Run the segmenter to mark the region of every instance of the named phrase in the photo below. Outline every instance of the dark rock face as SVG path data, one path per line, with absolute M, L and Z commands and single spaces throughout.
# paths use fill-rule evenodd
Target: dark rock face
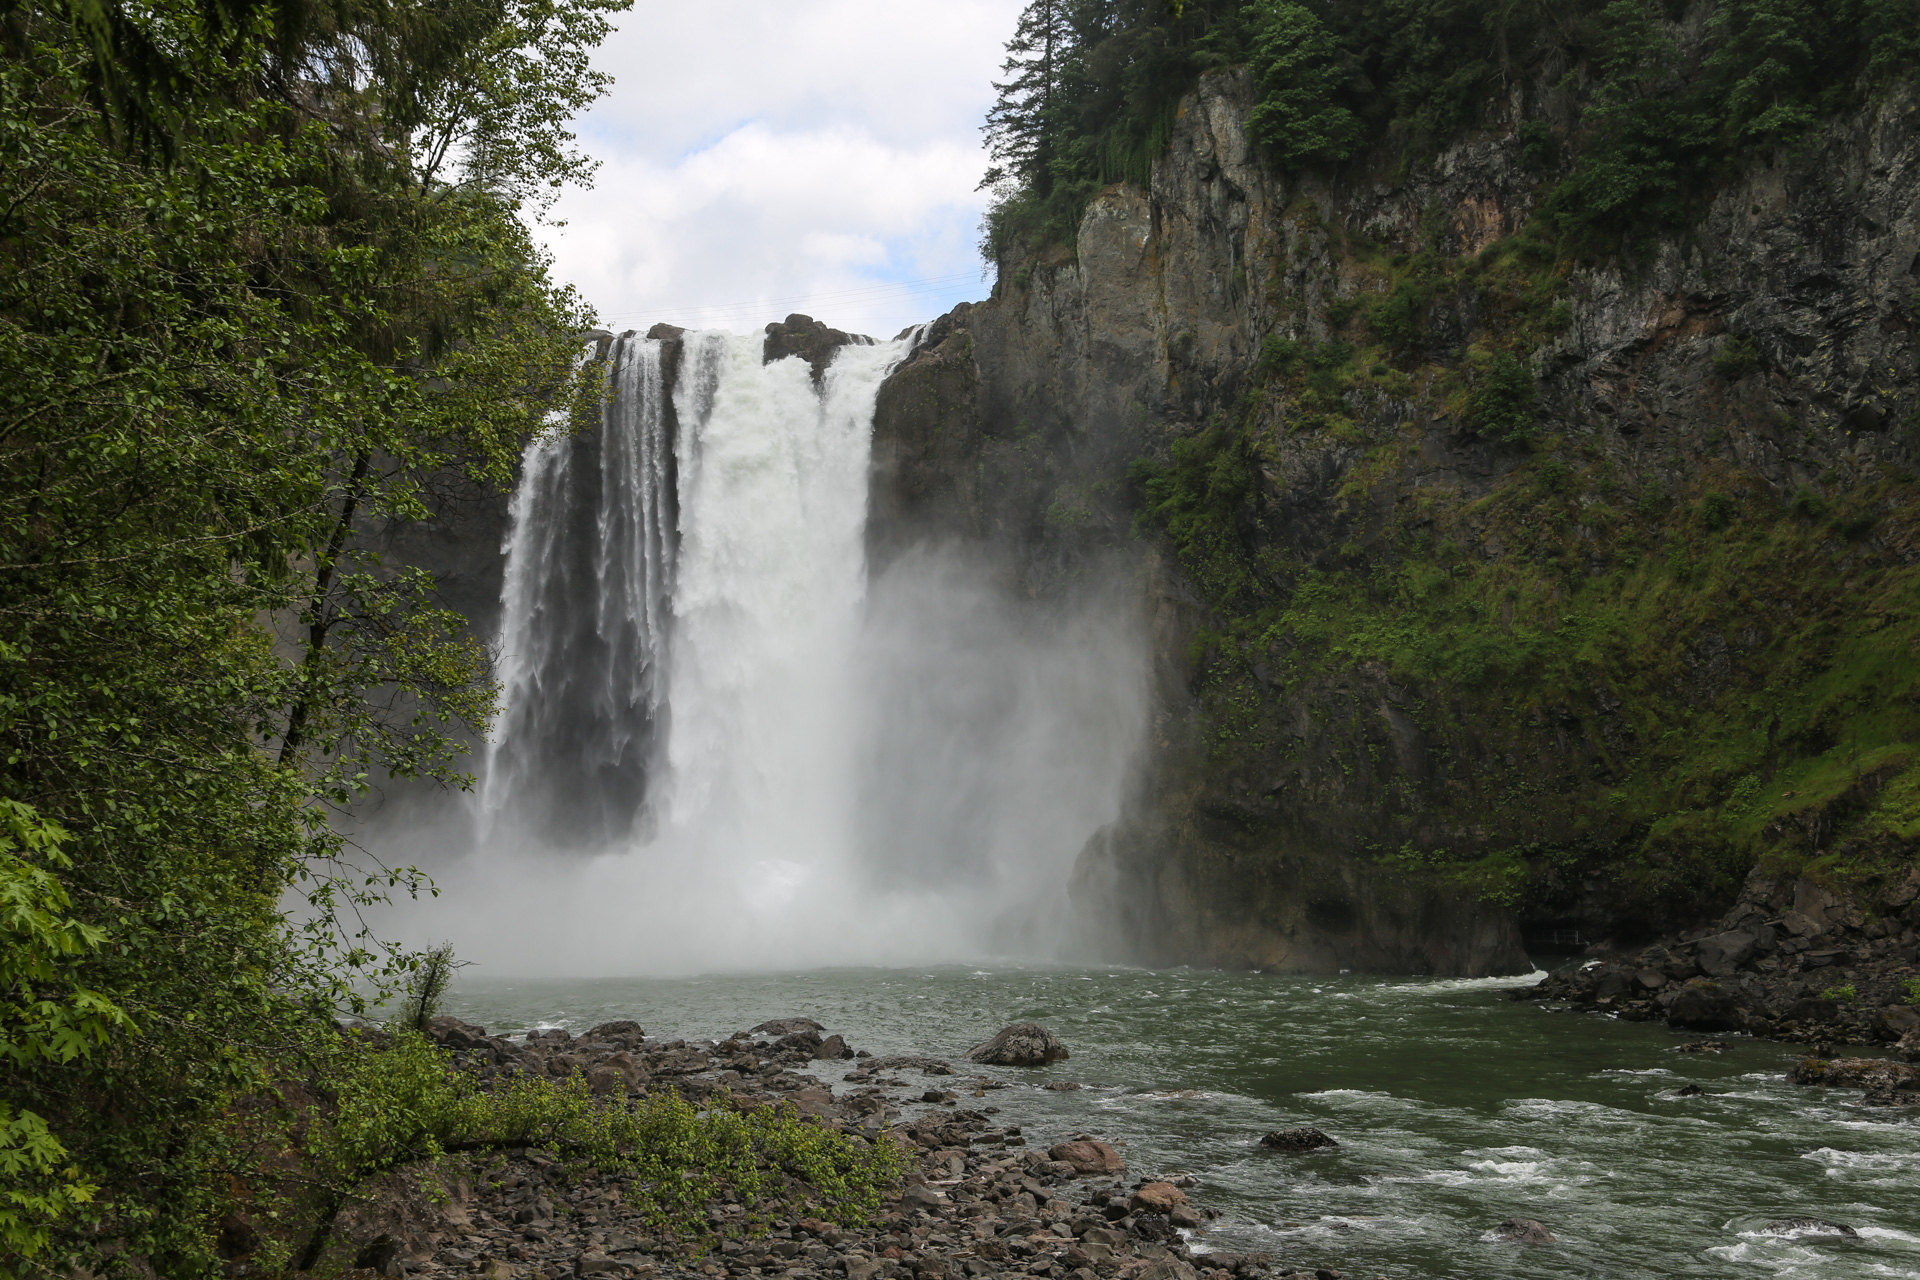
M 1136 538 L 1128 465 L 1242 413 L 1262 338 L 1367 340 L 1362 326 L 1328 318 L 1370 306 L 1387 286 L 1339 247 L 1356 234 L 1390 254 L 1442 253 L 1468 262 L 1525 226 L 1540 189 L 1510 137 L 1475 137 L 1399 178 L 1333 179 L 1272 174 L 1245 139 L 1251 84 L 1225 71 L 1207 76 L 1183 106 L 1148 189 L 1109 187 L 1088 207 L 1073 250 L 1003 263 L 994 298 L 945 315 L 882 390 L 876 420 L 870 549 L 878 566 L 922 541 L 959 541 L 993 558 L 1036 597 L 1104 571 L 1129 580 L 1152 624 L 1156 710 L 1134 810 L 1085 848 L 1073 886 L 1076 905 L 1106 926 L 1108 950 L 1135 959 L 1281 969 L 1501 974 L 1528 968 L 1510 912 L 1382 862 L 1378 851 L 1443 849 L 1458 859 L 1550 846 L 1602 867 L 1647 837 L 1608 808 L 1608 793 L 1649 744 L 1607 670 L 1563 698 L 1396 676 L 1380 662 L 1330 663 L 1299 643 L 1278 662 L 1260 656 L 1224 696 L 1208 682 L 1245 642 L 1160 542 Z M 1913 470 L 1916 439 L 1865 425 L 1856 408 L 1871 401 L 1882 425 L 1920 411 L 1920 386 L 1872 371 L 1913 367 L 1909 270 L 1920 248 L 1920 170 L 1913 101 L 1902 96 L 1841 122 L 1790 164 L 1759 163 L 1731 182 L 1698 224 L 1639 258 L 1578 267 L 1567 291 L 1565 324 L 1533 350 L 1542 425 L 1562 450 L 1648 492 L 1686 493 L 1709 465 L 1780 505 L 1805 485 L 1836 493 Z M 1402 567 L 1385 531 L 1425 504 L 1456 510 L 1510 490 L 1539 459 L 1472 436 L 1454 412 L 1397 385 L 1384 365 L 1338 408 L 1351 429 L 1321 431 L 1266 404 L 1251 483 L 1269 499 L 1250 557 L 1378 584 Z M 1620 881 L 1578 870 L 1553 892 L 1587 937 L 1639 936 L 1691 926 L 1725 908 L 1737 878 L 1627 901 Z M 1680 709 L 1709 709 L 1735 694 L 1770 635 L 1760 622 L 1688 636 L 1659 685 Z M 1480 300 L 1464 288 L 1425 318 L 1421 356 L 1454 363 L 1491 331 Z M 1472 517 L 1444 533 L 1472 563 L 1520 564 L 1526 557 Z M 1605 541 L 1581 518 L 1566 545 L 1585 567 L 1568 595 L 1609 571 Z M 1726 938 L 1660 987 L 1748 964 L 1739 939 Z M 1728 377 L 1722 351 L 1735 339 L 1755 344 L 1764 372 Z M 1920 553 L 1904 531 L 1892 560 Z
M 1310 1126 L 1266 1133 L 1259 1142 L 1262 1147 L 1285 1152 L 1298 1153 L 1339 1148 L 1339 1143 L 1321 1130 Z
M 1070 1058 L 1069 1050 L 1043 1026 L 1036 1023 L 1015 1023 L 1003 1029 L 989 1040 L 973 1047 L 966 1056 L 971 1060 L 983 1064 L 1010 1066 L 1040 1066 Z

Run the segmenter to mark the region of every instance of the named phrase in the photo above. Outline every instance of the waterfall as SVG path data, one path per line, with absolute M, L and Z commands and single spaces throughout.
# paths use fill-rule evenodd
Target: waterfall
M 1018 600 L 953 549 L 922 548 L 870 581 L 865 551 L 871 435 L 879 386 L 920 338 L 919 330 L 891 343 L 843 346 L 820 372 L 799 357 L 764 361 L 762 339 L 712 332 L 614 342 L 607 356 L 611 396 L 599 431 L 530 446 L 513 502 L 499 644 L 503 707 L 484 761 L 479 849 L 444 873 L 430 928 L 468 954 L 520 972 L 647 972 L 1058 952 L 1072 861 L 1092 834 L 1118 815 L 1129 762 L 1145 725 L 1145 648 L 1134 620 L 1099 600 L 1048 610 Z
M 486 756 L 481 805 L 490 833 L 509 826 L 517 835 L 558 846 L 602 847 L 639 829 L 655 763 L 654 746 L 665 703 L 663 675 L 676 510 L 670 409 L 664 394 L 661 343 L 629 336 L 617 340 L 608 356 L 610 396 L 599 432 L 534 440 L 523 457 L 522 480 L 514 495 L 502 603 L 501 665 L 502 712 Z

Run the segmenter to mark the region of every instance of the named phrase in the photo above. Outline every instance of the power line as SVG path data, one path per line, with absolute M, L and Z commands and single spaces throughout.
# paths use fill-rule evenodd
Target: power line
M 699 304 L 688 306 L 654 306 L 605 314 L 602 318 L 606 324 L 624 319 L 653 318 L 677 314 L 693 314 L 716 319 L 750 319 L 803 304 L 829 303 L 843 305 L 903 300 L 913 296 L 943 291 L 959 284 L 980 279 L 979 273 L 972 271 L 908 281 L 879 282 L 860 287 L 719 304 Z

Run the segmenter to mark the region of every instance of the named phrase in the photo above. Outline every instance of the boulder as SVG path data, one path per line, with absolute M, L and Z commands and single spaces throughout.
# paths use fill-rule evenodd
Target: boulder
M 1270 1132 L 1262 1137 L 1260 1145 L 1271 1149 L 1293 1153 L 1339 1148 L 1338 1142 L 1317 1128 L 1300 1127 L 1285 1130 Z
M 1494 1228 L 1493 1233 L 1496 1238 L 1527 1244 L 1544 1244 L 1556 1242 L 1557 1237 L 1542 1224 L 1536 1220 L 1521 1218 L 1510 1218 L 1503 1221 Z
M 1049 1159 L 1070 1165 L 1078 1176 L 1102 1176 L 1123 1173 L 1125 1168 L 1124 1161 L 1113 1147 L 1104 1142 L 1091 1139 L 1077 1139 L 1055 1145 L 1048 1151 Z
M 1167 1181 L 1146 1182 L 1135 1190 L 1129 1201 L 1129 1208 L 1136 1213 L 1150 1213 L 1170 1215 L 1175 1208 L 1187 1205 L 1185 1192 Z
M 1635 980 L 1644 990 L 1655 991 L 1665 986 L 1668 980 L 1667 975 L 1660 969 L 1650 967 L 1639 969 L 1635 975 Z
M 627 1081 L 624 1073 L 616 1066 L 603 1064 L 591 1068 L 586 1074 L 586 1079 L 589 1090 L 595 1097 L 617 1097 L 624 1096 L 627 1090 Z
M 854 1053 L 841 1035 L 835 1034 L 826 1037 L 814 1052 L 815 1060 L 840 1060 L 854 1058 Z
M 1761 1228 L 1765 1233 L 1800 1237 L 1857 1238 L 1857 1230 L 1847 1225 L 1810 1217 L 1797 1217 L 1769 1221 Z
M 1899 1040 L 1920 1029 L 1920 1008 L 1904 1004 L 1887 1006 L 1880 1014 L 1880 1022 L 1883 1029 L 1892 1039 Z
M 1677 1029 L 1712 1031 L 1732 1031 L 1741 1029 L 1745 1020 L 1742 1010 L 1729 994 L 1714 986 L 1690 985 L 1681 990 L 1668 1009 L 1668 1025 Z
M 1702 940 L 1698 945 L 1697 952 L 1700 967 L 1708 976 L 1725 977 L 1734 973 L 1754 955 L 1757 940 L 1753 934 L 1739 930 L 1731 930 Z
M 804 1017 L 768 1020 L 752 1028 L 748 1034 L 784 1037 L 800 1032 L 824 1033 L 824 1027 L 816 1021 Z
M 1028 1022 L 1009 1025 L 987 1041 L 975 1046 L 966 1056 L 971 1060 L 982 1064 L 1009 1066 L 1038 1066 L 1070 1058 L 1068 1049 L 1041 1024 Z
M 591 1041 L 601 1041 L 616 1044 L 625 1049 L 631 1049 L 639 1045 L 645 1035 L 639 1023 L 628 1020 L 618 1020 L 597 1025 L 586 1032 L 582 1038 Z

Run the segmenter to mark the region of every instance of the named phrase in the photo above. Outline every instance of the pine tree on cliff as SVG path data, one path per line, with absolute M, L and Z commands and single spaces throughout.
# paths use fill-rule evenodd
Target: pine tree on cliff
M 1062 72 L 1072 41 L 1071 0 L 1033 0 L 1022 13 L 1015 32 L 1006 47 L 1008 56 L 1001 70 L 1007 80 L 994 82 L 997 96 L 983 127 L 993 162 L 980 184 L 983 189 L 998 187 L 1010 181 L 1043 199 L 1050 192 Z

